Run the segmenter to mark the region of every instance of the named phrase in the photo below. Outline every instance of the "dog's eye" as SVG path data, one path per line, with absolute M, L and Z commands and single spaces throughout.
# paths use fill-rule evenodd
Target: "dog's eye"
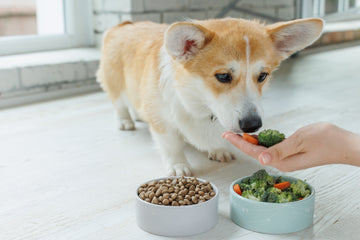
M 215 74 L 215 76 L 219 82 L 224 83 L 230 83 L 232 80 L 232 75 L 228 73 L 222 73 L 220 74 Z
M 268 73 L 263 72 L 261 73 L 260 74 L 257 81 L 259 82 L 257 83 L 260 83 L 264 81 L 268 75 Z

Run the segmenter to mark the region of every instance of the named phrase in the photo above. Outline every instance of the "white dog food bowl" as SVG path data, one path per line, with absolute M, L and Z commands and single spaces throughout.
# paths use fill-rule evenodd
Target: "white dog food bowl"
M 166 206 L 149 203 L 141 199 L 138 195 L 138 188 L 136 191 L 136 217 L 138 226 L 142 229 L 150 233 L 163 236 L 178 237 L 188 236 L 202 233 L 208 231 L 216 225 L 218 216 L 218 202 L 219 194 L 218 190 L 214 184 L 210 183 L 215 193 L 215 196 L 204 202 L 192 205 L 178 206 Z M 168 177 L 166 178 L 161 178 L 148 181 L 148 182 L 171 178 L 179 178 L 177 177 Z M 205 183 L 205 180 L 197 178 L 200 181 Z

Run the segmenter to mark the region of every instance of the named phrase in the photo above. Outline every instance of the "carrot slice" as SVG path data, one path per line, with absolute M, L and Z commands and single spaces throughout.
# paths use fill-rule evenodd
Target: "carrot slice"
M 241 189 L 239 184 L 235 184 L 233 187 L 234 190 L 237 194 L 242 195 Z
M 282 190 L 287 188 L 290 187 L 291 183 L 290 185 L 290 182 L 286 181 L 284 182 L 282 182 L 274 185 L 274 187 Z
M 243 133 L 243 139 L 248 142 L 253 144 L 258 145 L 258 140 L 252 136 L 246 133 Z
M 303 198 L 298 198 L 298 200 L 303 200 Z

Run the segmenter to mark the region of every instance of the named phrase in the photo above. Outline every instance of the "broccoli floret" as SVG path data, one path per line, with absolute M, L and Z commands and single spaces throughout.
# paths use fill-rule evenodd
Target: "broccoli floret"
M 294 194 L 286 192 L 282 192 L 279 194 L 278 195 L 277 203 L 283 203 L 295 201 L 296 199 L 294 195 Z
M 264 191 L 264 192 L 260 194 L 260 201 L 265 202 L 269 201 L 268 200 L 269 193 L 266 191 Z
M 277 193 L 269 192 L 268 195 L 267 201 L 269 202 L 276 203 L 278 200 L 278 195 Z
M 248 177 L 243 179 L 242 178 L 241 183 L 250 184 L 250 177 Z
M 299 198 L 305 198 L 309 196 L 311 192 L 308 185 L 303 181 L 299 180 L 296 180 L 298 181 L 292 183 L 290 187 L 295 195 Z
M 256 197 L 260 197 L 260 199 L 262 195 L 266 192 L 265 187 L 261 188 L 254 189 L 254 194 Z
M 281 193 L 281 190 L 280 189 L 273 187 L 271 187 L 266 190 L 268 193 L 273 193 L 277 194 Z
M 263 131 L 259 133 L 258 138 L 259 144 L 266 147 L 270 147 L 284 140 L 285 139 L 285 135 L 276 130 L 266 129 L 268 130 L 263 130 Z
M 273 186 L 274 184 L 274 178 L 272 176 L 268 175 L 265 180 L 266 180 L 267 184 Z
M 259 170 L 253 174 L 250 178 L 250 182 L 252 182 L 254 180 L 260 180 L 264 179 L 268 176 L 268 172 L 267 174 L 266 170 L 262 169 L 260 170 Z
M 267 182 L 264 180 L 253 180 L 250 185 L 251 187 L 251 189 L 256 190 L 262 188 L 264 188 L 264 190 L 267 186 Z
M 252 192 L 253 191 L 247 190 L 243 192 L 242 195 L 244 197 L 252 200 L 259 201 L 260 201 L 260 197 L 255 196 Z
M 251 190 L 252 188 L 250 184 L 242 183 L 240 183 L 240 187 L 242 191 Z

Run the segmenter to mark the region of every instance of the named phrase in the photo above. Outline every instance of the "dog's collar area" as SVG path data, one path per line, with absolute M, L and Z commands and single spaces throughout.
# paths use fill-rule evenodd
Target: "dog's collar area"
M 210 118 L 211 121 L 213 122 L 217 120 L 217 117 L 215 115 L 211 115 Z

